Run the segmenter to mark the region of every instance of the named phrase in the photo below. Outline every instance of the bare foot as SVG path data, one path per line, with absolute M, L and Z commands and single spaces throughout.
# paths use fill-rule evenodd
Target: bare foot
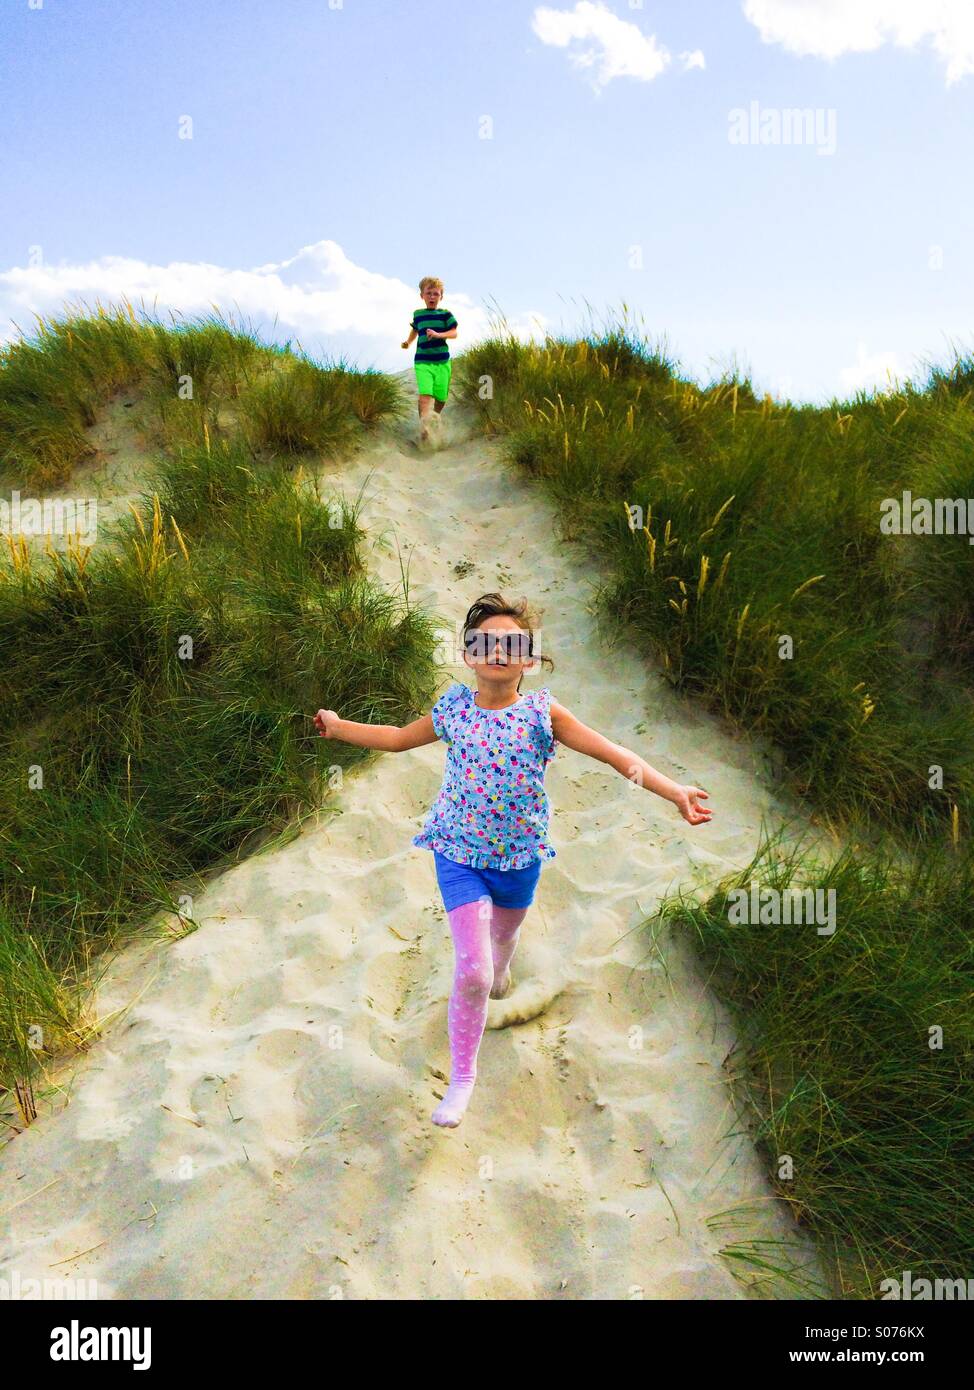
M 512 987 L 512 979 L 510 970 L 508 970 L 502 980 L 495 982 L 490 991 L 489 997 L 493 999 L 501 999 L 505 997 L 509 994 Z
M 421 427 L 419 437 L 421 442 L 425 443 L 429 441 L 430 435 L 428 426 L 425 422 Z

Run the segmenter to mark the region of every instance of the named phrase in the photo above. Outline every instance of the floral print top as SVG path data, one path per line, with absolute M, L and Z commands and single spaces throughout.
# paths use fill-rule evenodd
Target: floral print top
M 415 846 L 437 850 L 449 859 L 478 868 L 517 869 L 557 854 L 547 840 L 549 807 L 543 784 L 544 773 L 558 746 L 552 730 L 548 687 L 529 692 L 509 707 L 488 711 L 475 703 L 475 690 L 461 682 L 453 682 L 432 707 L 434 732 L 448 745 L 444 782 L 421 831 L 412 841 Z

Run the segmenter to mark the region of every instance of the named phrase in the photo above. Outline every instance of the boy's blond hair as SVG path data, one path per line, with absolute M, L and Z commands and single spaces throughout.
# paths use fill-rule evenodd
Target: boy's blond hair
M 419 289 L 421 296 L 428 287 L 440 289 L 441 293 L 445 293 L 442 280 L 437 277 L 428 276 L 422 278 L 419 284 Z

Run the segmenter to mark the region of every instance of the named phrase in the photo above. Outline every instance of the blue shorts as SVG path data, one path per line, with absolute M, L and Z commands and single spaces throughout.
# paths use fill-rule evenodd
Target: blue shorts
M 447 912 L 467 902 L 475 901 L 486 895 L 498 906 L 510 908 L 526 908 L 532 903 L 542 864 L 541 858 L 521 869 L 502 870 L 474 867 L 456 862 L 434 850 L 434 862 L 439 885 Z

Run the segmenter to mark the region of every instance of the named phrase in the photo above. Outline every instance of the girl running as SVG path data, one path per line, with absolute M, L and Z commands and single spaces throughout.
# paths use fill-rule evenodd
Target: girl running
M 476 690 L 461 682 L 453 682 L 426 715 L 404 727 L 358 723 L 341 719 L 335 711 L 319 710 L 313 720 L 321 735 L 384 751 L 404 751 L 442 739 L 448 746 L 444 783 L 421 831 L 411 843 L 431 850 L 454 944 L 454 976 L 447 1014 L 452 1076 L 446 1093 L 431 1118 L 438 1126 L 455 1127 L 461 1122 L 475 1085 L 478 1053 L 487 1017 L 488 998 L 503 998 L 511 989 L 510 964 L 519 940 L 520 927 L 532 902 L 543 862 L 557 854 L 548 839 L 549 806 L 542 779 L 559 743 L 605 763 L 636 784 L 672 802 L 691 826 L 709 822 L 713 811 L 697 803 L 709 795 L 698 787 L 674 783 L 638 756 L 585 725 L 551 697 L 547 686 L 519 697 L 522 674 L 552 660 L 534 653 L 532 622 L 525 600 L 512 605 L 496 592 L 478 598 L 465 615 L 463 660 L 476 676 Z

